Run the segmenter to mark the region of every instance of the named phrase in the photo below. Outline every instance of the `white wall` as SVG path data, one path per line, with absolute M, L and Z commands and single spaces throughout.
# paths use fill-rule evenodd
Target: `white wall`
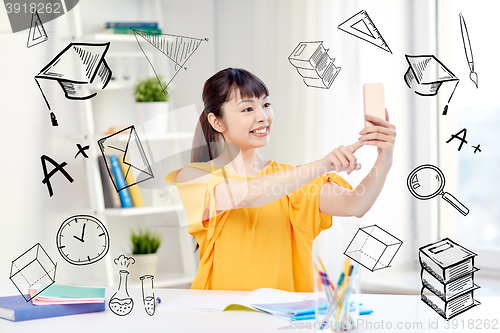
M 335 219 L 334 227 L 320 236 L 321 250 L 331 254 L 330 264 L 334 265 L 358 227 L 376 223 L 405 241 L 394 263 L 402 266 L 410 262 L 415 245 L 413 237 L 413 224 L 405 181 L 416 154 L 433 154 L 425 151 L 431 142 L 414 142 L 413 121 L 425 122 L 425 116 L 412 119 L 412 95 L 402 81 L 406 68 L 405 53 L 434 52 L 432 41 L 425 37 L 432 34 L 430 14 L 434 1 L 404 1 L 392 0 L 370 1 L 266 1 L 196 0 L 186 1 L 164 0 L 162 13 L 164 32 L 208 39 L 189 60 L 188 68 L 175 78 L 173 108 L 195 104 L 200 113 L 202 109 L 201 92 L 205 80 L 218 70 L 228 67 L 243 67 L 258 75 L 269 87 L 276 120 L 270 144 L 262 150 L 264 156 L 284 163 L 301 164 L 320 158 L 336 146 L 354 142 L 362 125 L 362 82 L 383 82 L 386 86 L 386 103 L 398 133 L 394 164 L 382 194 L 370 213 L 363 219 Z M 82 159 L 72 159 L 77 150 L 74 142 L 64 137 L 80 131 L 75 102 L 62 99 L 58 86 L 51 90 L 50 97 L 60 123 L 58 128 L 50 127 L 48 112 L 32 77 L 66 44 L 58 39 L 68 33 L 68 15 L 46 24 L 50 41 L 30 49 L 25 48 L 27 32 L 11 35 L 5 12 L 0 10 L 0 74 L 0 96 L 4 128 L 1 133 L 4 162 L 1 168 L 3 189 L 0 202 L 0 273 L 0 283 L 7 282 L 11 261 L 29 247 L 39 241 L 54 259 L 60 262 L 54 240 L 58 226 L 67 217 L 88 207 L 89 203 Z M 299 41 L 322 40 L 342 70 L 330 90 L 307 88 L 287 58 Z M 86 0 L 80 4 L 84 34 L 97 31 L 105 21 L 137 20 L 149 14 L 143 1 L 123 0 L 104 1 Z M 336 25 L 362 9 L 367 10 L 393 51 L 392 55 L 368 43 L 338 30 Z M 98 124 L 97 130 L 103 131 L 107 122 L 127 123 L 133 120 L 133 98 L 103 91 L 92 102 L 103 111 L 94 115 Z M 46 187 L 41 184 L 42 174 L 40 158 L 44 153 L 60 162 L 65 161 L 76 182 L 69 184 L 60 174 L 51 179 L 55 195 L 49 199 Z M 128 229 L 139 224 L 159 225 L 155 216 L 142 219 L 116 219 L 109 222 L 114 244 L 110 256 L 126 250 Z M 58 277 L 63 282 L 75 283 L 101 278 L 102 265 L 94 265 L 76 270 L 68 265 L 59 265 Z M 162 248 L 164 268 L 178 269 L 175 237 L 170 237 Z M 345 177 L 355 186 L 366 173 L 374 160 L 374 152 L 367 150 L 357 155 L 364 167 L 357 176 Z M 162 228 L 162 233 L 168 238 L 169 228 Z M 411 19 L 419 11 L 418 22 Z
M 71 266 L 62 260 L 55 246 L 55 235 L 61 223 L 68 217 L 75 214 L 88 213 L 89 197 L 82 156 L 74 160 L 77 144 L 67 136 L 81 133 L 77 102 L 64 99 L 59 87 L 49 85 L 47 94 L 59 123 L 58 127 L 51 127 L 49 113 L 33 78 L 52 58 L 70 42 L 66 37 L 72 33 L 73 12 L 43 25 L 49 36 L 49 41 L 26 49 L 27 31 L 12 34 L 6 12 L 0 9 L 0 68 L 1 72 L 0 95 L 3 129 L 0 134 L 3 156 L 1 180 L 5 190 L 1 191 L 0 213 L 0 283 L 8 283 L 11 261 L 39 241 L 58 266 L 56 280 L 61 283 L 105 284 L 104 262 L 82 267 Z M 162 27 L 165 32 L 203 38 L 209 38 L 211 42 L 203 43 L 199 52 L 191 57 L 188 68 L 177 76 L 172 107 L 180 107 L 193 104 L 201 111 L 201 92 L 204 80 L 214 72 L 214 41 L 213 1 L 194 1 L 188 2 L 173 1 L 162 1 Z M 181 269 L 176 225 L 177 217 L 175 213 L 153 216 L 125 218 L 107 218 L 112 247 L 108 255 L 113 256 L 129 251 L 128 234 L 130 229 L 143 225 L 151 225 L 163 235 L 164 241 L 160 249 L 160 262 L 159 269 L 177 272 Z M 131 21 L 146 20 L 157 13 L 143 6 L 145 2 L 132 0 L 108 1 L 86 0 L 78 5 L 81 14 L 83 34 L 97 33 L 106 21 Z M 109 124 L 127 124 L 135 122 L 132 89 L 122 91 L 100 91 L 93 101 L 95 108 L 96 132 L 104 132 Z M 51 179 L 55 195 L 49 198 L 46 186 L 41 183 L 43 177 L 40 158 L 43 153 L 60 163 L 67 161 L 67 170 L 75 180 L 71 185 L 60 173 Z M 136 48 L 135 42 L 128 45 L 112 43 L 109 53 Z M 90 149 L 98 149 L 95 143 Z M 118 73 L 120 68 L 111 68 Z

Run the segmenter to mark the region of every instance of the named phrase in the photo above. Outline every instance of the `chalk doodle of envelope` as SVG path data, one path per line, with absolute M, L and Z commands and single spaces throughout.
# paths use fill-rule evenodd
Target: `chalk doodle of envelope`
M 134 126 L 133 125 L 98 140 L 98 145 L 105 160 L 111 156 L 117 156 L 120 161 L 124 166 L 122 166 L 124 181 L 115 179 L 111 164 L 106 163 L 107 170 L 111 180 L 117 192 L 129 187 L 148 180 L 154 178 L 153 171 L 141 142 Z M 135 180 L 133 173 L 133 168 L 144 175 L 139 180 Z
M 80 89 L 83 85 L 93 84 L 97 76 L 101 82 L 98 88 L 104 89 L 112 77 L 112 72 L 104 58 L 109 48 L 110 42 L 106 43 L 71 43 L 64 49 L 52 60 L 35 76 L 35 80 L 40 90 L 49 110 L 51 109 L 48 101 L 39 83 L 40 79 L 57 81 L 64 92 L 66 98 L 74 100 L 82 100 L 94 97 L 98 93 L 94 92 L 90 92 L 86 89 Z M 81 65 L 81 71 L 73 71 L 75 64 Z

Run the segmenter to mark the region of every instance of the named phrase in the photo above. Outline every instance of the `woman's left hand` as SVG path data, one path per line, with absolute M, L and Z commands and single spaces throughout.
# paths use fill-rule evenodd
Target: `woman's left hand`
M 384 120 L 380 118 L 369 115 L 365 115 L 365 119 L 373 124 L 366 127 L 361 130 L 359 139 L 363 145 L 377 146 L 379 156 L 388 159 L 392 161 L 393 152 L 396 134 L 396 127 L 389 122 L 389 116 L 386 108 L 385 113 L 387 118 Z

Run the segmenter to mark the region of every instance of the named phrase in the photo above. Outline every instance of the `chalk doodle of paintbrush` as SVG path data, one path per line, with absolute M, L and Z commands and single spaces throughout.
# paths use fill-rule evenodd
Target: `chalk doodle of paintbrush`
M 460 20 L 460 25 L 466 58 L 469 66 L 470 72 L 469 78 L 475 83 L 477 89 L 478 87 L 478 76 L 476 72 L 474 70 L 474 63 L 471 45 L 469 36 L 466 24 L 464 19 L 462 13 L 459 14 Z

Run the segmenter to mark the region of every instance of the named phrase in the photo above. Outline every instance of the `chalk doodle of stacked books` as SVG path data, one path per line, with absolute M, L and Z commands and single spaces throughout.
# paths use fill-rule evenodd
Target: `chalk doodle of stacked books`
M 428 305 L 446 320 L 448 320 L 480 304 L 474 297 L 474 291 L 479 288 L 474 282 L 474 273 L 479 270 L 474 265 L 474 258 L 478 255 L 447 238 L 434 243 L 430 244 L 420 248 L 419 255 L 421 267 L 421 279 L 422 283 L 421 296 L 422 301 Z
M 302 77 L 304 82 L 307 86 L 328 89 L 332 84 L 341 69 L 342 68 L 334 66 L 334 58 L 332 59 L 328 54 L 328 50 L 324 48 L 322 41 L 317 41 L 313 42 L 300 42 L 288 58 L 290 62 L 297 70 Z

